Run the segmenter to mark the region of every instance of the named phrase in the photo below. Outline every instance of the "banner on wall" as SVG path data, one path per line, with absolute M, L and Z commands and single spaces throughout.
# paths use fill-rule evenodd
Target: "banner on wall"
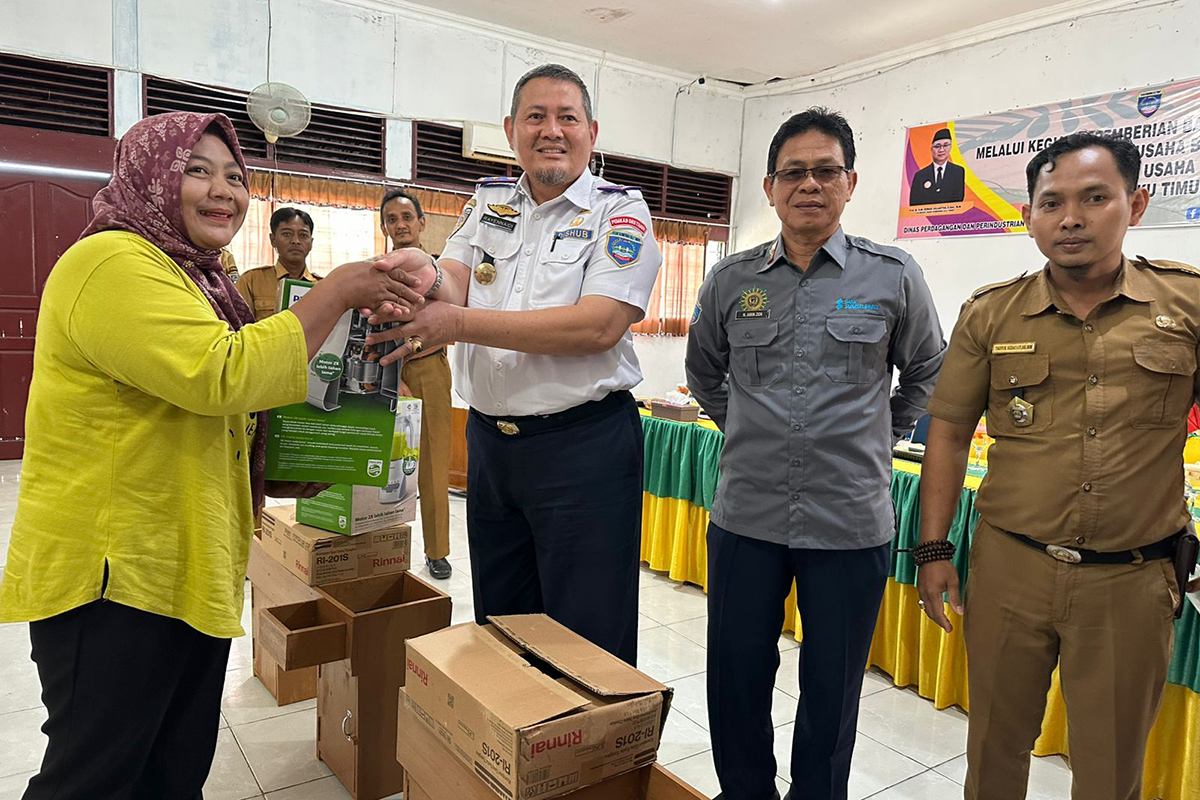
M 1200 78 L 972 118 L 934 123 L 907 130 L 897 237 L 902 239 L 1025 232 L 1020 210 L 1028 198 L 1024 169 L 1032 157 L 1059 137 L 1076 132 L 1093 131 L 1127 139 L 1136 145 L 1143 156 L 1139 184 L 1150 193 L 1150 204 L 1140 226 L 1200 225 L 1200 80 Z

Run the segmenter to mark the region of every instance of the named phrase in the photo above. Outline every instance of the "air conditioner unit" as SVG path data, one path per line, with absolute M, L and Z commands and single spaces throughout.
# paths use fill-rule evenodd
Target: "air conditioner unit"
M 508 164 L 517 164 L 515 155 L 509 146 L 502 126 L 492 124 L 472 122 L 463 122 L 463 157 Z

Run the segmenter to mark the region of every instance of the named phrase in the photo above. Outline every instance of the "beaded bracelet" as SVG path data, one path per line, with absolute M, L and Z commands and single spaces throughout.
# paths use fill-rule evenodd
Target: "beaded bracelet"
M 955 545 L 947 539 L 930 541 L 920 544 L 915 547 L 901 552 L 910 552 L 917 567 L 934 561 L 952 560 L 955 553 Z

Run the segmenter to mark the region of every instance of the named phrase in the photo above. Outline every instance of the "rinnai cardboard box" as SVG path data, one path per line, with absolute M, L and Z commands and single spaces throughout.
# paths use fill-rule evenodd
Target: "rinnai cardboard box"
M 673 691 L 542 614 L 490 617 L 490 625 L 463 624 L 408 642 L 406 650 L 406 700 L 414 714 L 436 734 L 459 760 L 504 800 L 535 800 L 556 797 L 654 762 Z
M 260 541 L 264 551 L 307 585 L 316 586 L 353 579 L 405 571 L 410 569 L 411 527 L 402 525 L 355 536 L 344 536 L 297 523 L 295 508 L 291 506 L 279 506 L 263 509 L 263 533 Z
M 389 465 L 393 447 L 396 408 L 400 393 L 400 363 L 381 366 L 380 359 L 396 348 L 395 342 L 367 345 L 368 334 L 385 328 L 371 325 L 357 310 L 349 310 L 342 316 L 307 367 L 308 390 L 305 402 L 269 410 L 267 420 L 266 478 L 273 480 L 385 486 L 389 483 Z M 280 307 L 285 310 L 304 296 L 313 284 L 288 278 L 282 281 Z
M 260 644 L 259 620 L 261 612 L 267 608 L 315 599 L 319 593 L 266 553 L 258 539 L 253 539 L 246 573 L 251 583 L 252 622 L 251 626 L 253 673 L 264 685 L 280 706 L 316 698 L 318 676 L 316 666 L 287 671 Z
M 398 725 L 396 699 L 407 675 L 404 664 L 405 640 L 445 628 L 451 620 L 451 597 L 407 571 L 329 584 L 317 589 L 317 599 L 265 609 L 261 618 L 262 646 L 286 669 L 319 666 L 317 705 L 317 755 L 357 800 L 376 800 L 402 791 L 405 773 L 396 758 Z
M 482 779 L 455 757 L 431 729 L 420 721 L 405 705 L 406 689 L 401 689 L 398 718 L 397 757 L 405 769 L 405 800 L 495 800 L 495 794 Z M 561 796 L 561 800 L 708 800 L 704 796 L 656 763 L 608 779 Z
M 422 401 L 414 398 L 400 398 L 397 402 L 393 442 L 388 471 L 388 483 L 384 487 L 337 484 L 311 499 L 299 499 L 296 504 L 296 519 L 300 523 L 343 534 L 356 535 L 415 521 L 418 495 L 418 471 L 421 428 Z

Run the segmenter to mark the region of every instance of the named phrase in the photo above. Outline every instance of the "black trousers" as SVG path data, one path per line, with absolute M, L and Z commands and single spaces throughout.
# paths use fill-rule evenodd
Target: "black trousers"
M 724 800 L 768 800 L 778 797 L 774 783 L 776 771 L 770 713 L 772 689 L 780 660 L 778 642 L 784 619 L 784 604 L 794 578 L 804 637 L 800 649 L 800 694 L 794 730 L 790 771 L 792 782 L 790 800 L 842 800 L 846 798 L 865 665 L 890 565 L 891 543 L 862 550 L 795 549 L 736 535 L 710 522 L 708 533 L 708 700 L 714 760 Z
M 481 625 L 489 615 L 544 613 L 630 664 L 636 664 L 639 569 L 643 480 L 643 433 L 637 409 L 627 392 L 596 414 L 564 426 L 529 434 L 507 435 L 474 411 L 467 424 L 468 462 L 467 516 L 475 615 Z
M 215 751 L 230 640 L 208 637 L 180 621 L 102 599 L 30 625 L 33 659 L 36 663 L 49 716 L 42 730 L 50 739 L 39 773 L 32 778 L 22 800 L 199 800 Z

